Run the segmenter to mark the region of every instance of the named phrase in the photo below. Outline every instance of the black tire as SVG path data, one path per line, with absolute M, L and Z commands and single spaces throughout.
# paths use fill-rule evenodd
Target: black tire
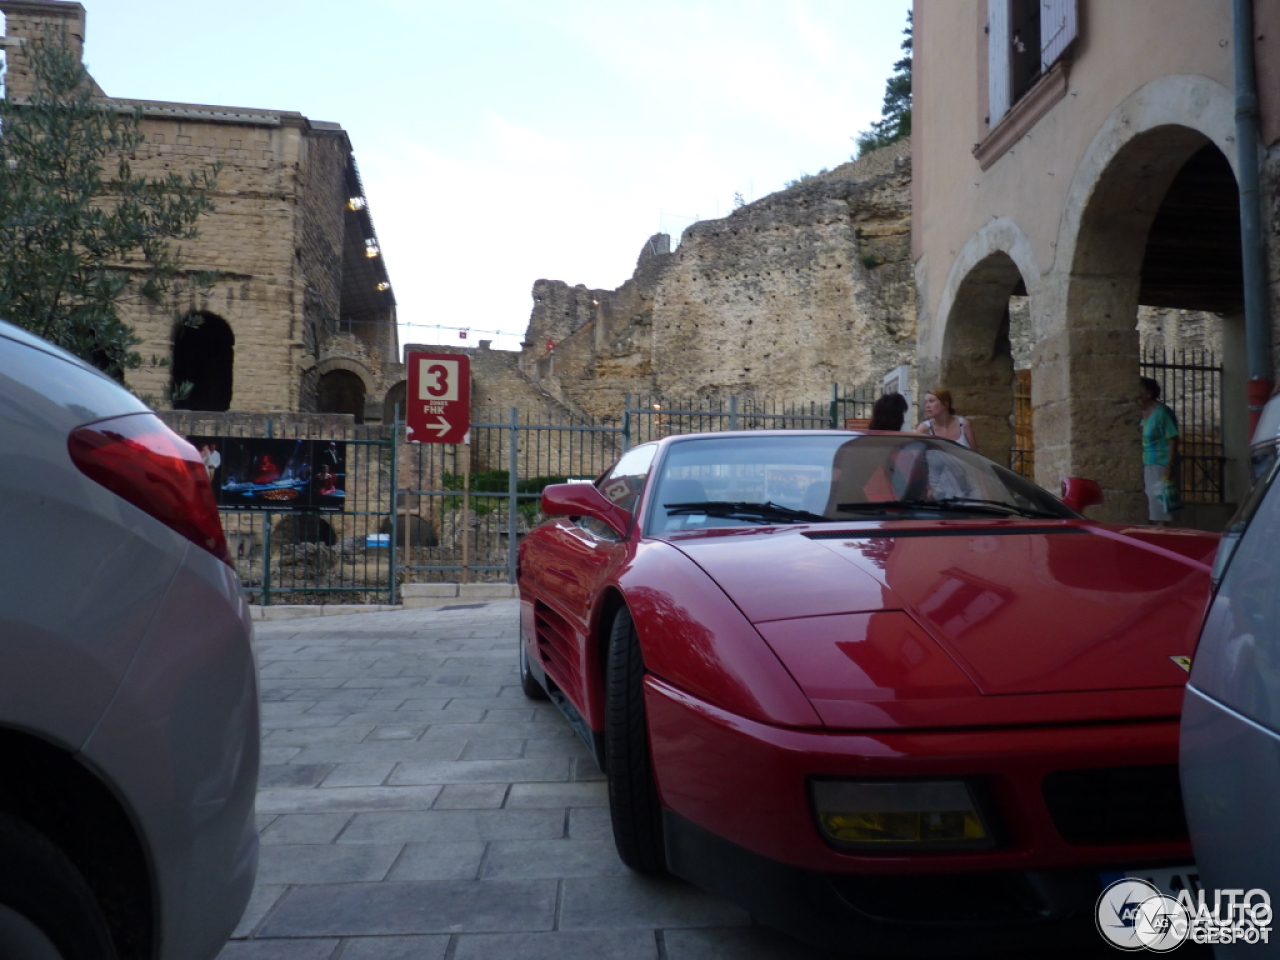
M 620 858 L 628 867 L 643 874 L 662 875 L 667 872 L 659 797 L 653 772 L 643 695 L 644 665 L 637 635 L 628 610 L 623 606 L 613 621 L 607 649 L 605 694 L 606 706 L 605 744 L 609 804 L 614 839 Z
M 519 642 L 519 673 L 522 692 L 529 699 L 537 701 L 544 701 L 548 699 L 547 692 L 532 674 L 528 666 L 527 651 L 525 640 L 522 636 Z
M 22 821 L 0 814 L 0 956 L 8 960 L 45 960 L 51 956 L 60 960 L 112 960 L 117 956 L 104 915 L 89 886 L 69 858 L 46 837 Z

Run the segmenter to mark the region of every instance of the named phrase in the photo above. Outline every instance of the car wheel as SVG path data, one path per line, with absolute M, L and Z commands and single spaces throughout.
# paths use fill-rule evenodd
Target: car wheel
M 43 835 L 21 821 L 0 814 L 0 956 L 10 960 L 112 960 L 116 954 L 105 919 L 87 883 L 66 855 Z
M 533 700 L 548 700 L 547 692 L 532 674 L 529 668 L 525 640 L 522 636 L 519 642 L 519 670 L 521 689 L 527 698 Z
M 641 873 L 658 875 L 666 873 L 666 866 L 660 806 L 652 765 L 643 695 L 644 665 L 636 631 L 628 610 L 623 606 L 613 621 L 607 652 L 605 746 L 609 805 L 614 839 L 620 857 L 627 866 Z

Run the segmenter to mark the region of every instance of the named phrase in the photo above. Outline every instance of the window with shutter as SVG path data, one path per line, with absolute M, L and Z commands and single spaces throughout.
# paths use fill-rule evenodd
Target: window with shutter
M 988 124 L 993 128 L 1007 112 L 1011 104 L 1010 87 L 1010 63 L 1009 0 L 988 0 L 988 52 L 989 56 L 988 75 Z
M 1041 70 L 1046 71 L 1061 58 L 1078 33 L 1077 0 L 1040 0 L 1041 6 L 1040 24 L 1041 36 Z

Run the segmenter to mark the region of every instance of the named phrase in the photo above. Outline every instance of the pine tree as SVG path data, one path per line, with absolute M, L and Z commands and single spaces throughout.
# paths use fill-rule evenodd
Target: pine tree
M 136 333 L 119 318 L 118 305 L 129 300 L 160 304 L 193 286 L 207 289 L 214 277 L 184 270 L 178 241 L 194 239 L 197 219 L 214 208 L 208 193 L 215 185 L 217 168 L 184 177 L 173 171 L 158 180 L 134 173 L 130 160 L 143 141 L 141 110 L 128 110 L 94 97 L 91 79 L 63 36 L 51 35 L 24 47 L 33 78 L 32 95 L 20 101 L 7 94 L 0 102 L 0 317 L 50 340 L 118 379 L 141 362 Z
M 873 122 L 870 130 L 859 133 L 856 139 L 859 157 L 874 150 L 911 135 L 913 16 L 909 10 L 907 27 L 903 31 L 905 38 L 899 47 L 906 55 L 894 64 L 894 72 L 886 83 L 881 119 Z

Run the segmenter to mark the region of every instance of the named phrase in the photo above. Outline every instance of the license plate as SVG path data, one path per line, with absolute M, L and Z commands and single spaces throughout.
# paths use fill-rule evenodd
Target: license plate
M 1100 878 L 1104 887 L 1117 880 L 1128 878 L 1144 880 L 1156 887 L 1160 892 L 1176 899 L 1181 891 L 1187 890 L 1194 899 L 1201 888 L 1197 867 L 1193 865 L 1134 869 L 1101 874 Z

